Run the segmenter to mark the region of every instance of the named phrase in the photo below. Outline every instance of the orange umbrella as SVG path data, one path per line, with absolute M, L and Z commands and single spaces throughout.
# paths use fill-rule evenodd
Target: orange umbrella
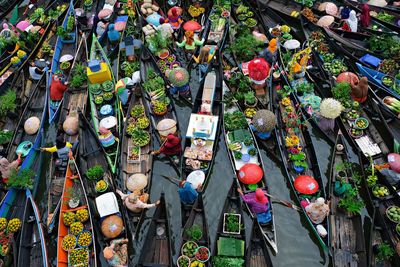
M 295 189 L 300 193 L 305 194 L 313 194 L 318 191 L 319 187 L 318 183 L 317 182 L 313 177 L 306 175 L 300 175 L 295 179 L 294 184 Z

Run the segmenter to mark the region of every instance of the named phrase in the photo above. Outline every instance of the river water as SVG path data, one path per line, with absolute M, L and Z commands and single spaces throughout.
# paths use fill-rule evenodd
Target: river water
M 273 266 L 288 266 L 311 267 L 329 266 L 329 260 L 319 248 L 317 240 L 309 229 L 308 224 L 300 212 L 277 203 L 274 207 L 274 212 L 277 235 L 278 254 L 274 256 L 270 250 Z M 230 164 L 225 145 L 224 135 L 220 135 L 216 155 L 216 159 L 210 175 L 209 182 L 204 194 L 205 207 L 209 228 L 211 248 L 213 252 L 215 237 L 222 209 L 229 189 L 235 176 Z M 154 161 L 151 194 L 151 202 L 156 201 L 164 191 L 170 221 L 172 238 L 174 261 L 179 255 L 180 251 L 182 228 L 181 223 L 180 202 L 177 190 L 177 185 L 164 178 L 160 174 L 178 178 L 177 174 L 167 159 L 162 157 Z M 278 162 L 273 162 L 263 149 L 261 153 L 264 161 L 266 177 L 269 181 L 270 194 L 284 200 L 295 200 L 284 173 L 283 166 Z M 332 148 L 310 124 L 310 129 L 325 184 L 326 184 L 331 151 Z M 39 192 L 36 200 L 40 207 L 42 214 L 44 214 L 47 201 L 46 183 L 48 175 L 47 170 L 50 156 L 46 155 L 42 172 Z M 175 101 L 178 118 L 183 136 L 186 132 L 191 110 L 186 104 Z M 134 245 L 135 255 L 131 257 L 136 263 L 151 220 L 146 219 L 139 232 L 138 237 Z M 48 249 L 51 262 L 55 264 L 56 254 L 57 230 L 48 238 Z M 51 145 L 55 138 L 56 131 L 54 127 L 48 127 L 46 143 Z M 252 222 L 245 212 L 245 225 L 247 234 L 251 233 Z M 192 82 L 192 96 L 196 95 L 198 88 L 198 82 Z M 192 70 L 192 81 L 197 80 L 197 73 Z M 147 217 L 151 218 L 153 210 L 147 211 Z M 357 161 L 352 152 L 352 161 Z M 101 262 L 101 266 L 107 266 L 106 262 Z M 135 267 L 135 262 L 130 265 Z

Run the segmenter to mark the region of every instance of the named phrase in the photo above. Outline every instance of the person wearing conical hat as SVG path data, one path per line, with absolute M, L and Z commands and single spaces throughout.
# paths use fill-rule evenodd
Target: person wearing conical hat
M 128 266 L 128 249 L 127 247 L 128 239 L 115 239 L 110 242 L 110 246 L 105 247 L 103 251 L 103 255 L 105 259 L 106 259 L 109 266 L 116 267 L 123 267 Z

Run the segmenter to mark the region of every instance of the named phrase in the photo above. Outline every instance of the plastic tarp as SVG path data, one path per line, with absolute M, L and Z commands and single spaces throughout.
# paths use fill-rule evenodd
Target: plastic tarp
M 375 66 L 373 67 L 378 67 L 381 61 L 382 60 L 372 55 L 368 54 L 367 54 L 365 55 L 364 56 L 360 58 L 360 62 L 361 61 L 370 65 Z
M 239 257 L 243 257 L 244 255 L 244 241 L 242 240 L 236 239 L 234 238 L 220 237 L 217 242 L 217 248 L 218 256 L 226 256 Z
M 96 198 L 95 201 L 98 212 L 100 216 L 101 217 L 105 217 L 114 214 L 118 213 L 119 211 L 117 199 L 114 193 L 113 192 L 110 192 L 103 194 Z

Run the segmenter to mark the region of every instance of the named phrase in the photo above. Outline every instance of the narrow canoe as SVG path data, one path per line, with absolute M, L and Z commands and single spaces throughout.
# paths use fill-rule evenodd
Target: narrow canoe
M 27 197 L 22 224 L 21 236 L 20 240 L 18 258 L 18 267 L 31 266 L 41 266 L 45 267 L 49 266 L 48 261 L 47 249 L 46 244 L 43 227 L 41 223 L 41 217 L 37 206 L 29 189 L 27 189 L 26 192 Z
M 165 200 L 164 193 L 162 193 L 160 199 L 160 203 L 157 207 L 151 220 L 149 228 L 139 258 L 138 267 L 155 266 L 170 267 L 174 266 L 172 259 L 172 254 L 171 247 L 172 249 L 170 226 L 169 224 L 168 213 Z

